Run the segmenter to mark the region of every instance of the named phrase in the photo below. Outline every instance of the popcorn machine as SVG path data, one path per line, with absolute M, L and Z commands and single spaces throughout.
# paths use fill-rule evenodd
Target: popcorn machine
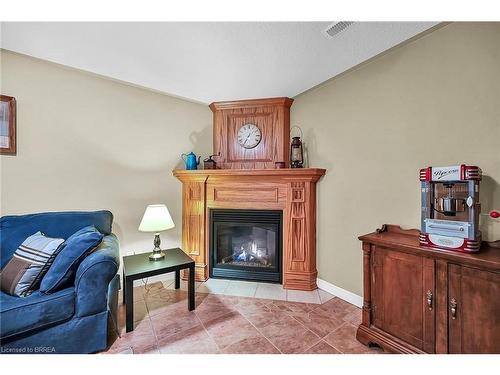
M 420 245 L 430 247 L 467 252 L 478 252 L 481 245 L 481 233 L 478 228 L 481 207 L 479 200 L 479 187 L 482 176 L 482 170 L 476 166 L 468 166 L 463 164 L 458 166 L 436 167 L 429 167 L 420 170 L 421 192 L 421 230 L 419 238 Z

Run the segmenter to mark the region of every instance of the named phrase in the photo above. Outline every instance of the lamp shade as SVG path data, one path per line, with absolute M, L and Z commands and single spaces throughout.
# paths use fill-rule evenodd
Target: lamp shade
M 176 227 L 173 221 L 166 205 L 160 204 L 156 204 L 154 205 L 148 205 L 146 209 L 140 224 L 138 230 L 144 232 L 158 232 L 167 230 Z

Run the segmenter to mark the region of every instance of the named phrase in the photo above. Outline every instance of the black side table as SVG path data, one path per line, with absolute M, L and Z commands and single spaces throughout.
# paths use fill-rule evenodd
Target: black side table
M 126 306 L 126 332 L 133 331 L 133 281 L 161 274 L 168 273 L 175 271 L 175 289 L 180 289 L 180 270 L 185 269 L 189 269 L 188 291 L 188 310 L 195 310 L 195 261 L 177 247 L 172 249 L 164 250 L 166 254 L 165 259 L 158 261 L 149 261 L 149 253 L 145 253 L 127 256 L 123 256 L 123 278 L 125 286 L 123 296 L 123 301 Z

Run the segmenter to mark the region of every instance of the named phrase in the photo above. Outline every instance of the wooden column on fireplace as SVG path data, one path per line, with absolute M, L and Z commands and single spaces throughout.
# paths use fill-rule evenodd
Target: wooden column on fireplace
M 172 173 L 183 183 L 183 229 L 182 233 L 183 250 L 196 261 L 196 281 L 205 281 L 209 275 L 209 209 L 274 209 L 283 210 L 283 286 L 288 289 L 311 290 L 317 288 L 316 281 L 317 276 L 316 261 L 316 183 L 327 171 L 317 168 L 305 168 L 303 169 L 226 169 L 192 171 L 176 170 Z

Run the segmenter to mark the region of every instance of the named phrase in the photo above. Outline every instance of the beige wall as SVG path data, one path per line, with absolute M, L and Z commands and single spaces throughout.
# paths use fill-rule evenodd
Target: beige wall
M 3 51 L 1 55 L 1 93 L 17 98 L 18 147 L 16 156 L 1 156 L 1 215 L 55 210 L 108 209 L 115 215 L 114 231 L 119 237 L 123 254 L 133 251 L 144 252 L 152 247 L 153 235 L 136 231 L 147 203 L 167 203 L 177 227 L 162 234 L 162 244 L 166 247 L 179 246 L 181 237 L 181 184 L 170 172 L 181 163 L 180 153 L 193 151 L 206 157 L 212 146 L 212 117 L 209 107 L 138 88 L 28 57 Z
M 482 200 L 485 212 L 500 205 L 500 23 L 494 24 L 451 24 L 382 56 L 317 88 L 297 97 L 292 109 L 292 124 L 303 128 L 311 166 L 328 168 L 328 174 L 319 182 L 318 211 L 318 266 L 320 278 L 361 295 L 361 251 L 357 236 L 372 231 L 383 223 L 395 223 L 411 229 L 419 225 L 419 192 L 418 169 L 428 165 L 443 165 L 459 163 L 477 164 L 483 168 Z M 206 156 L 211 150 L 211 113 L 207 107 L 4 51 L 1 55 L 1 92 L 18 98 L 18 155 L 1 157 L 1 214 L 55 210 L 107 208 L 115 214 L 114 230 L 121 240 L 122 253 L 149 250 L 152 236 L 136 231 L 146 204 L 160 202 L 168 203 L 178 227 L 162 235 L 164 246 L 180 246 L 181 185 L 170 173 L 180 163 L 179 154 L 193 150 Z M 487 239 L 500 239 L 500 222 L 482 220 L 482 229 Z
M 418 228 L 420 204 L 418 170 L 429 165 L 451 165 L 459 163 L 479 165 L 484 173 L 481 195 L 484 212 L 500 206 L 500 24 L 459 23 L 448 25 L 404 46 L 399 47 L 376 59 L 319 87 L 297 97 L 292 107 L 292 125 L 301 125 L 308 148 L 310 165 L 328 168 L 327 175 L 319 182 L 318 211 L 318 262 L 319 278 L 358 294 L 362 294 L 362 253 L 357 236 L 372 231 L 384 223 L 400 224 L 405 228 Z M 484 237 L 489 240 L 500 239 L 500 221 L 487 220 L 482 219 L 481 227 Z

